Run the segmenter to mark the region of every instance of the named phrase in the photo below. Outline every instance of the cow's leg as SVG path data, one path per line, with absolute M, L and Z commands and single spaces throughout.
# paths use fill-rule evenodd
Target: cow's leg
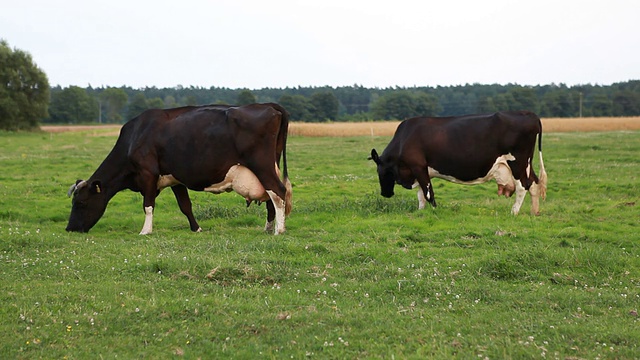
M 272 202 L 275 209 L 275 225 L 274 234 L 276 235 L 284 233 L 286 229 L 285 226 L 285 203 L 284 199 L 271 190 L 267 190 L 267 194 L 268 194 Z
M 531 198 L 532 203 L 531 214 L 536 216 L 539 215 L 539 201 L 541 193 L 540 186 L 537 182 L 535 182 L 530 185 L 529 191 Z
M 511 211 L 513 215 L 518 215 L 519 212 L 522 205 L 527 192 L 527 191 L 522 184 L 520 180 L 516 180 L 515 182 L 516 186 L 516 199 Z
M 422 197 L 426 199 L 434 208 L 437 206 L 434 194 L 432 185 L 426 167 L 421 167 L 419 168 L 412 168 L 412 172 L 416 179 L 420 188 L 418 195 L 419 203 L 419 207 L 421 210 L 424 206 L 421 202 L 421 196 L 420 192 L 422 192 Z
M 267 214 L 267 218 L 265 226 L 265 232 L 274 232 L 274 227 L 275 223 L 274 222 L 276 215 L 276 211 L 274 206 L 273 201 L 269 200 L 267 201 L 266 202 Z
M 183 185 L 176 185 L 171 187 L 172 190 L 175 196 L 181 211 L 187 218 L 189 222 L 191 231 L 197 232 L 201 232 L 202 228 L 198 224 L 193 214 L 192 209 L 192 204 L 188 192 L 187 188 Z
M 155 206 L 155 200 L 159 192 L 157 188 L 158 175 L 154 175 L 149 172 L 141 172 L 142 183 L 143 207 L 145 214 L 145 220 L 140 235 L 147 235 L 152 233 L 153 223 L 153 213 Z
M 420 186 L 416 182 L 415 187 L 418 187 L 417 196 L 419 204 L 419 210 L 420 210 L 424 209 L 427 202 L 427 200 L 425 197 L 424 192 Z
M 152 232 L 153 214 L 153 206 L 144 206 L 145 218 L 144 224 L 142 229 L 140 233 L 140 235 L 147 235 L 151 233 Z

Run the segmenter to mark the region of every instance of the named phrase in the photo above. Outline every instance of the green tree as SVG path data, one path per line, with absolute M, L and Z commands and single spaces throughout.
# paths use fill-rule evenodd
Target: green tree
M 441 110 L 438 100 L 435 96 L 427 93 L 422 92 L 414 93 L 414 106 L 415 116 L 436 116 Z
M 375 119 L 390 120 L 401 120 L 414 116 L 412 97 L 408 91 L 396 91 L 379 97 L 371 106 L 371 111 Z
M 126 106 L 128 101 L 128 96 L 124 89 L 111 87 L 105 89 L 100 96 L 102 109 L 104 109 L 104 117 L 107 122 L 112 122 L 119 123 L 123 121 L 123 117 L 122 113 Z
M 164 104 L 162 107 L 167 108 L 173 108 L 178 106 L 178 104 L 174 96 L 170 95 L 166 95 L 163 100 Z
M 198 102 L 196 96 L 192 95 L 188 95 L 183 97 L 180 99 L 180 106 L 194 106 L 198 104 Z
M 96 121 L 99 116 L 99 108 L 98 101 L 87 93 L 85 89 L 75 86 L 70 87 L 57 91 L 52 92 L 51 97 L 51 102 L 49 110 L 50 116 L 49 122 L 58 123 L 75 124 Z
M 589 100 L 588 97 L 585 101 L 589 101 L 590 104 L 589 109 L 589 115 L 592 116 L 599 117 L 612 116 L 612 101 L 604 94 L 594 94 Z
M 513 100 L 508 106 L 508 110 L 527 110 L 535 112 L 539 111 L 538 110 L 538 102 L 535 90 L 533 88 L 517 86 L 517 87 L 512 88 L 509 92 Z
M 254 94 L 249 90 L 248 89 L 244 89 L 238 94 L 236 102 L 237 105 L 245 105 L 249 104 L 256 103 L 256 98 Z
M 621 90 L 614 93 L 612 99 L 613 112 L 613 116 L 631 116 L 636 115 L 640 113 L 640 93 L 629 90 Z
M 494 103 L 494 102 L 493 98 L 488 96 L 489 97 L 485 97 L 481 98 L 478 102 L 477 109 L 477 113 L 483 113 L 481 114 L 497 112 L 496 111 L 497 109 Z
M 315 110 L 312 114 L 312 120 L 319 121 L 319 122 L 331 120 L 335 120 L 337 117 L 339 109 L 339 102 L 336 96 L 331 92 L 320 92 L 312 94 L 310 101 Z
M 146 96 L 141 92 L 137 92 L 133 97 L 131 101 L 128 106 L 127 116 L 127 120 L 134 118 L 149 108 L 148 102 Z
M 41 120 L 47 117 L 50 91 L 47 75 L 33 62 L 30 54 L 18 49 L 12 50 L 5 40 L 0 40 L 0 129 L 9 130 L 27 130 L 36 128 Z
M 282 95 L 278 101 L 280 105 L 281 105 L 288 110 L 291 120 L 296 121 L 311 121 L 311 114 L 314 110 L 314 108 L 310 101 L 305 97 L 301 95 Z
M 401 120 L 412 117 L 419 116 L 435 116 L 440 110 L 440 106 L 437 99 L 432 95 L 422 92 L 415 93 L 407 90 L 400 90 L 391 92 L 380 97 L 374 101 L 371 106 L 371 111 L 374 118 L 384 120 Z
M 147 99 L 148 110 L 149 109 L 161 109 L 166 107 L 165 104 L 165 102 L 159 97 L 155 97 L 153 98 Z
M 577 107 L 572 103 L 572 99 L 568 89 L 564 88 L 565 89 L 557 89 L 546 92 L 542 97 L 542 104 L 540 112 L 540 116 L 547 117 L 571 117 L 576 115 L 578 111 Z

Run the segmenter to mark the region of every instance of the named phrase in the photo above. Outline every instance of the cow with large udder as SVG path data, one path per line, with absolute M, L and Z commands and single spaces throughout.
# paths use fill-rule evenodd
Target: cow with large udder
M 171 187 L 181 210 L 188 220 L 192 231 L 198 232 L 202 230 L 194 218 L 188 190 L 212 192 L 216 194 L 231 191 L 241 194 L 247 202 L 265 202 L 267 210 L 266 231 L 282 234 L 285 230 L 285 217 L 291 210 L 291 184 L 288 177 L 286 155 L 286 144 L 288 129 L 288 115 L 285 109 L 277 104 L 253 104 L 239 107 L 222 105 L 192 106 L 161 110 L 148 110 L 124 124 L 114 147 L 99 167 L 89 179 L 77 181 L 70 189 L 68 195 L 73 196 L 71 213 L 66 231 L 88 232 L 103 215 L 110 200 L 117 192 L 128 189 L 142 194 L 145 219 L 141 234 L 151 234 L 156 197 L 163 188 Z M 279 165 L 282 156 L 282 175 Z
M 531 213 L 539 215 L 539 197 L 546 198 L 547 176 L 542 159 L 542 125 L 538 115 L 527 111 L 514 111 L 483 115 L 472 115 L 453 117 L 418 117 L 405 120 L 398 127 L 391 141 L 380 156 L 373 148 L 370 159 L 376 162 L 382 196 L 389 197 L 394 196 L 394 187 L 396 183 L 408 189 L 418 188 L 419 209 L 423 209 L 427 201 L 435 208 L 436 204 L 431 178 L 439 178 L 460 184 L 479 184 L 495 179 L 498 185 L 498 195 L 509 197 L 515 192 L 516 199 L 511 212 L 517 216 L 528 190 L 532 200 Z M 532 168 L 532 161 L 537 136 L 540 166 L 540 177 L 537 177 Z

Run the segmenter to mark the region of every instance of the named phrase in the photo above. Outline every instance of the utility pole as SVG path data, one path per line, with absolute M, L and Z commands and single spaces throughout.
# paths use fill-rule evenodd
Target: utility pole
M 582 109 L 583 97 L 583 93 L 581 92 L 579 92 L 579 117 L 582 118 Z

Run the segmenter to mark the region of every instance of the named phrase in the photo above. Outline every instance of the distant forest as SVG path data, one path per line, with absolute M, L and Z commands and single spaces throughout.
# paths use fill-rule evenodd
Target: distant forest
M 83 123 L 123 123 L 150 108 L 165 108 L 189 105 L 220 104 L 232 104 L 239 105 L 256 102 L 278 102 L 289 111 L 292 121 L 313 122 L 399 120 L 415 116 L 448 116 L 477 113 L 488 113 L 507 110 L 532 110 L 542 117 L 589 117 L 640 116 L 640 79 L 605 86 L 589 85 L 567 86 L 563 84 L 524 86 L 515 84 L 501 85 L 470 84 L 457 86 L 374 88 L 367 88 L 359 85 L 336 87 L 308 87 L 248 89 L 189 87 L 160 88 L 152 87 L 134 89 L 130 87 L 84 88 L 73 86 L 65 88 L 52 86 L 50 94 L 49 115 L 43 122 L 68 124 Z

